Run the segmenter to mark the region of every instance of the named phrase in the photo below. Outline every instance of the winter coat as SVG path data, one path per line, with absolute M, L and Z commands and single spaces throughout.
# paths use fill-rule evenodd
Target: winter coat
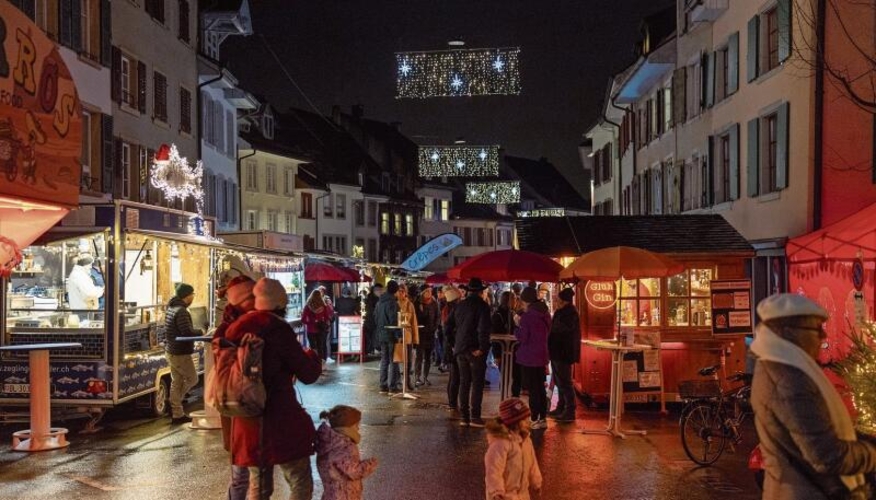
M 345 316 L 354 315 L 358 315 L 360 311 L 360 302 L 353 297 L 343 296 L 336 300 L 335 309 L 338 315 Z
M 876 468 L 876 445 L 866 441 L 846 441 L 838 438 L 825 402 L 816 384 L 797 367 L 777 362 L 757 360 L 752 387 L 752 403 L 757 431 L 764 457 L 765 475 L 763 499 L 780 500 L 805 499 L 809 500 L 833 498 L 834 494 L 850 495 L 841 480 L 839 476 L 873 472 Z M 841 496 L 841 498 L 865 498 L 853 496 Z
M 486 302 L 477 294 L 470 294 L 458 304 L 452 315 L 448 317 L 448 323 L 455 331 L 454 356 L 478 350 L 486 353 L 490 347 L 490 336 L 492 328 L 490 309 Z
M 222 313 L 222 321 L 215 329 L 213 333 L 213 338 L 225 338 L 227 330 L 238 318 L 242 316 L 242 312 L 237 308 L 230 304 L 226 304 Z M 230 435 L 231 431 L 231 418 L 223 415 L 220 418 L 221 429 L 223 442 L 223 446 L 226 451 L 230 451 L 230 447 L 231 439 Z
M 520 318 L 520 323 L 515 335 L 519 343 L 516 353 L 516 362 L 522 366 L 533 367 L 543 367 L 549 363 L 548 346 L 548 338 L 551 327 L 551 318 L 546 305 L 539 301 L 530 305 Z
M 509 431 L 504 426 L 488 431 L 488 448 L 484 458 L 485 467 L 486 499 L 491 500 L 500 495 L 503 500 L 530 500 L 529 488 L 541 489 L 542 483 L 542 478 L 531 440 L 528 436 L 524 438 L 518 433 Z
M 73 310 L 86 310 L 97 309 L 99 305 L 98 299 L 104 294 L 104 287 L 95 285 L 91 275 L 91 266 L 85 266 L 75 265 L 67 278 L 67 290 L 69 306 Z
M 302 323 L 305 325 L 307 333 L 313 334 L 328 331 L 328 327 L 331 323 L 332 319 L 331 311 L 328 306 L 322 306 L 315 309 L 317 310 L 312 309 L 309 305 L 305 305 L 301 319 Z
M 176 337 L 191 337 L 203 335 L 201 330 L 194 330 L 191 317 L 184 300 L 174 296 L 170 301 L 165 316 L 165 350 L 168 354 L 177 355 L 194 354 L 194 342 L 189 341 L 177 342 Z
M 413 302 L 408 299 L 398 301 L 399 312 L 405 315 L 409 318 L 409 326 L 404 328 L 404 332 L 405 340 L 404 345 L 418 345 L 420 338 L 420 331 L 417 319 L 416 309 Z M 402 352 L 403 344 L 399 342 L 394 346 L 393 362 L 398 363 L 403 363 L 405 354 Z M 409 355 L 408 363 L 412 362 Z
M 396 326 L 398 322 L 398 317 L 399 307 L 397 298 L 395 294 L 384 293 L 380 298 L 375 309 L 375 324 L 378 342 L 383 343 L 396 343 L 396 331 L 390 329 L 386 329 L 387 326 Z
M 421 301 L 416 302 L 417 320 L 418 324 L 422 326 L 420 330 L 419 345 L 421 347 L 430 349 L 434 347 L 434 342 L 435 334 L 439 327 L 441 315 L 437 301 L 433 299 L 427 304 Z
M 569 304 L 557 310 L 556 310 L 553 316 L 548 342 L 550 359 L 554 361 L 558 361 L 571 364 L 580 362 L 581 340 L 581 331 L 577 309 L 573 305 Z
M 261 418 L 232 418 L 231 441 L 232 464 L 241 466 L 275 465 L 307 457 L 313 454 L 313 444 L 315 431 L 312 419 L 298 402 L 294 386 L 294 377 L 306 384 L 311 384 L 319 378 L 321 371 L 321 363 L 316 353 L 310 350 L 306 351 L 301 347 L 293 330 L 281 317 L 266 311 L 255 311 L 246 314 L 232 324 L 226 332 L 226 339 L 238 343 L 246 333 L 254 333 L 264 340 L 262 368 L 263 380 L 267 395 L 266 408 Z M 264 423 L 262 442 L 260 447 L 260 429 Z
M 442 323 L 442 332 L 444 337 L 443 352 L 444 357 L 443 362 L 449 364 L 453 358 L 456 335 L 455 334 L 455 329 L 449 323 L 449 319 L 454 313 L 458 301 L 452 301 L 454 302 L 445 303 L 441 311 Z
M 365 300 L 365 311 L 364 328 L 369 331 L 374 330 L 376 326 L 375 319 L 375 314 L 376 306 L 379 300 L 379 297 L 373 293 L 369 293 L 369 294 Z
M 513 316 L 509 308 L 500 305 L 493 314 L 491 318 L 492 328 L 492 333 L 497 334 L 513 334 L 513 329 L 512 324 L 513 320 Z
M 377 466 L 377 461 L 373 459 L 361 460 L 358 447 L 351 438 L 332 429 L 328 422 L 323 422 L 317 431 L 316 441 L 317 469 L 323 484 L 324 490 L 321 500 L 362 500 L 363 487 L 362 480 L 373 473 Z

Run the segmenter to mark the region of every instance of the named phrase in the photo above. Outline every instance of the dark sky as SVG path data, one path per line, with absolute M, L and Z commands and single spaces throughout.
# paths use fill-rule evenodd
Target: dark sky
M 576 149 L 583 132 L 597 118 L 608 78 L 632 62 L 641 18 L 675 1 L 669 0 L 308 0 L 250 0 L 255 37 L 228 39 L 222 47 L 223 57 L 246 90 L 265 96 L 276 108 L 309 107 L 266 52 L 260 34 L 278 54 L 295 80 L 322 113 L 329 114 L 334 103 L 348 112 L 353 104 L 363 104 L 366 117 L 384 121 L 401 121 L 403 132 L 419 143 L 449 143 L 462 136 L 471 144 L 500 144 L 508 154 L 533 158 L 546 157 L 559 167 L 581 192 L 587 191 Z M 518 96 L 459 97 L 422 100 L 395 99 L 395 52 L 444 49 L 450 39 L 463 39 L 469 48 L 520 46 L 522 94 Z

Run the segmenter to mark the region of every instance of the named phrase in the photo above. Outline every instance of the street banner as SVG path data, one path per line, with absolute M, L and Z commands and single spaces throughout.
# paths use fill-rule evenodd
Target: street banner
M 452 233 L 445 233 L 434 238 L 423 245 L 407 258 L 400 266 L 409 271 L 420 271 L 437 258 L 456 247 L 462 245 L 462 240 L 459 236 Z

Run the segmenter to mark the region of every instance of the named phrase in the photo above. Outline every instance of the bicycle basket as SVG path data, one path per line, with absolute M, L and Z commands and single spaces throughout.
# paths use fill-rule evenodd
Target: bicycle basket
M 688 380 L 679 382 L 679 395 L 681 399 L 690 399 L 716 397 L 720 395 L 721 391 L 719 381 L 715 380 Z

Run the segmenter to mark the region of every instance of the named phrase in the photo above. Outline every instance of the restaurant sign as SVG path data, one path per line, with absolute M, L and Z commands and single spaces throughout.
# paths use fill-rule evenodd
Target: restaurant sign
M 7 195 L 15 198 L 70 207 L 77 206 L 81 174 L 82 111 L 72 76 L 61 56 L 57 45 L 27 17 L 9 2 L 0 2 L 0 180 L 0 196 Z
M 588 281 L 585 288 L 585 299 L 590 306 L 597 309 L 608 309 L 613 307 L 617 301 L 617 287 L 615 281 Z

